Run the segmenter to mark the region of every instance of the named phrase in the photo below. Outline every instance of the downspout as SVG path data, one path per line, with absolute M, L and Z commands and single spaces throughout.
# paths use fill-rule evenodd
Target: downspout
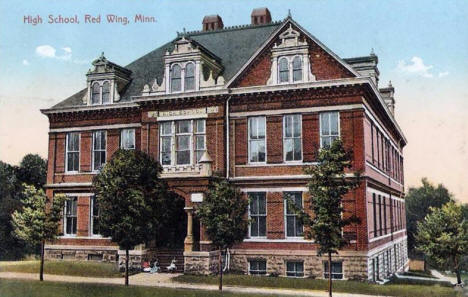
M 229 108 L 229 103 L 232 96 L 230 95 L 226 101 L 226 116 L 225 114 L 226 120 L 226 177 L 227 181 L 229 179 L 230 171 L 230 127 Z

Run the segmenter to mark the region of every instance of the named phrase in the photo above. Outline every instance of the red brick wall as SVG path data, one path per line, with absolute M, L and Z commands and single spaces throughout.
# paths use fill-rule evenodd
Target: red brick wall
M 304 114 L 302 117 L 303 144 L 303 158 L 304 162 L 312 162 L 316 160 L 316 153 L 320 147 L 320 143 L 319 120 L 319 116 L 317 112 L 313 114 Z
M 283 196 L 281 192 L 268 192 L 267 195 L 267 239 L 280 239 L 285 238 L 284 227 L 285 229 L 284 220 L 284 201 Z
M 247 163 L 248 157 L 248 137 L 247 133 L 248 127 L 247 119 L 240 119 L 235 121 L 235 138 L 232 140 L 235 141 L 235 150 L 232 155 L 235 157 L 235 164 L 241 165 Z
M 77 236 L 89 236 L 89 225 L 90 203 L 90 197 L 88 196 L 80 196 L 78 197 L 77 206 Z
M 283 161 L 283 117 L 280 115 L 277 116 L 270 116 L 266 117 L 266 121 L 267 143 L 266 145 L 267 149 L 267 163 L 282 163 Z
M 266 85 L 267 82 L 270 76 L 271 70 L 271 58 L 268 50 L 253 62 L 243 77 L 239 81 L 237 86 L 241 87 L 261 85 Z

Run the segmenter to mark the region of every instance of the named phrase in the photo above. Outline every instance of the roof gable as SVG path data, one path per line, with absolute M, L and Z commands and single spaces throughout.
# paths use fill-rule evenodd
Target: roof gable
M 351 67 L 343 60 L 324 45 L 312 35 L 305 30 L 289 17 L 277 28 L 277 29 L 251 57 L 227 83 L 227 87 L 241 87 L 259 85 L 265 85 L 271 72 L 271 51 L 279 42 L 281 34 L 285 34 L 291 27 L 300 32 L 300 38 L 307 40 L 309 47 L 310 62 L 313 74 L 317 80 L 347 78 L 359 76 L 352 67 Z

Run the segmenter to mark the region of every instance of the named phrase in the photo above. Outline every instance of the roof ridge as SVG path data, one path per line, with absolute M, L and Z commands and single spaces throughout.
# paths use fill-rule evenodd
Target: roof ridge
M 267 24 L 256 25 L 250 24 L 237 25 L 225 27 L 221 29 L 217 29 L 208 31 L 198 30 L 183 32 L 177 32 L 177 36 L 180 37 L 185 35 L 186 36 L 194 36 L 208 34 L 215 33 L 219 33 L 227 31 L 244 30 L 242 29 L 255 28 L 272 26 L 280 24 L 284 22 L 284 20 L 277 20 L 279 21 L 274 21 Z

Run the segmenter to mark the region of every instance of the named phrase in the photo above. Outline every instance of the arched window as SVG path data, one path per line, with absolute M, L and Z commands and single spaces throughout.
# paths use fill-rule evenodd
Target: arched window
M 177 64 L 173 66 L 171 72 L 171 92 L 180 91 L 181 91 L 181 67 Z
M 288 60 L 285 58 L 281 58 L 279 61 L 279 82 L 281 83 L 290 81 L 289 80 L 289 73 Z
M 188 63 L 186 66 L 185 72 L 185 76 L 184 87 L 185 91 L 190 90 L 194 90 L 195 88 L 195 67 L 193 63 Z
M 302 81 L 302 61 L 301 57 L 297 56 L 293 59 L 293 81 Z
M 98 82 L 94 82 L 96 83 L 93 83 L 92 88 L 91 103 L 94 104 L 99 104 L 100 102 L 100 86 Z
M 110 103 L 110 84 L 107 80 L 106 82 L 104 82 L 102 89 L 102 102 L 103 104 Z

